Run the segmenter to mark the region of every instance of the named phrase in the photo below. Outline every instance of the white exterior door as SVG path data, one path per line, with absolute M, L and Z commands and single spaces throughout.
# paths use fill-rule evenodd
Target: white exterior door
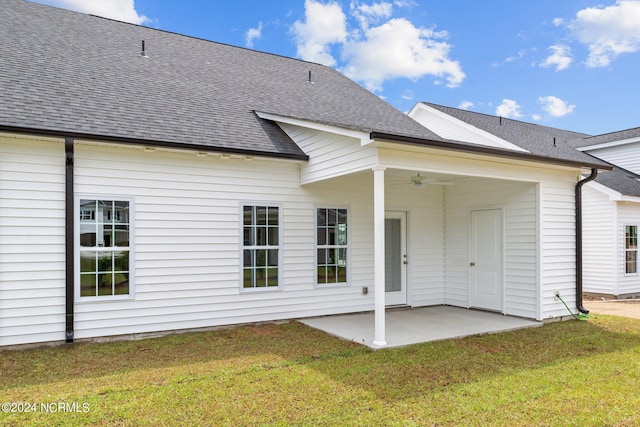
M 503 312 L 503 291 L 504 287 L 503 278 L 503 213 L 501 209 L 471 210 L 471 237 L 470 276 L 470 306 Z
M 386 305 L 403 305 L 407 303 L 406 290 L 406 269 L 407 263 L 406 240 L 406 212 L 387 212 L 385 216 L 385 289 L 386 293 L 385 300 Z

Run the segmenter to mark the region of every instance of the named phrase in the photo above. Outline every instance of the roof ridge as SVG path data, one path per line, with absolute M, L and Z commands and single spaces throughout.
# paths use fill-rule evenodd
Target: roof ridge
M 581 132 L 549 126 L 525 121 L 497 115 L 481 112 L 462 109 L 460 108 L 447 106 L 423 101 L 422 103 L 428 105 L 459 111 L 464 113 L 468 113 L 488 117 L 494 118 L 498 118 L 516 123 L 527 125 L 536 126 L 541 128 L 545 128 L 551 130 L 555 130 L 564 132 L 568 132 L 581 135 L 585 135 L 585 137 L 592 137 L 593 135 L 588 134 Z M 584 138 L 575 138 L 578 139 L 586 139 Z
M 581 139 L 585 140 L 593 138 L 602 137 L 604 136 L 616 134 L 630 131 L 635 130 L 640 130 L 640 126 L 636 127 L 634 127 L 626 129 L 615 131 L 608 132 L 601 134 L 595 135 L 591 135 Z

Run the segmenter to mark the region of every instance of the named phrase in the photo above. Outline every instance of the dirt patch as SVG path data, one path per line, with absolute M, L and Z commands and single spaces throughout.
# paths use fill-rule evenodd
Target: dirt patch
M 597 301 L 599 300 L 584 301 L 584 306 L 593 314 L 606 314 L 632 318 L 636 318 L 640 319 L 640 300 L 636 299 L 630 300 L 611 300 Z

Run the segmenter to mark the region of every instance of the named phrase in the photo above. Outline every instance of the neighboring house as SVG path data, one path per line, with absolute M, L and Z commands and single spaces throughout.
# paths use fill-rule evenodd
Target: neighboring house
M 583 292 L 621 297 L 640 295 L 640 280 L 637 243 L 640 224 L 640 128 L 594 136 L 513 120 L 433 104 L 423 103 L 415 106 L 410 115 L 443 137 L 502 147 L 515 143 L 532 151 L 549 155 L 556 150 L 568 150 L 574 148 L 615 165 L 611 171 L 600 172 L 594 180 L 585 184 L 582 191 L 583 255 Z
M 584 210 L 584 254 L 585 258 L 584 281 L 584 291 L 595 294 L 622 298 L 640 295 L 640 269 L 638 263 L 638 235 L 640 224 L 640 128 L 626 130 L 572 141 L 571 145 L 582 151 L 616 165 L 613 171 L 599 175 L 595 182 L 585 185 L 583 196 Z
M 549 137 L 531 141 L 518 135 L 501 139 L 484 134 L 478 141 L 450 134 L 435 125 L 431 131 L 329 67 L 17 0 L 0 0 L 0 346 L 185 329 L 375 310 L 375 345 L 385 346 L 385 305 L 417 307 L 443 304 L 482 309 L 539 320 L 567 316 L 567 309 L 553 297 L 557 291 L 575 312 L 581 296 L 576 287 L 576 247 L 574 191 L 582 172 L 610 168 L 606 163 L 565 146 L 563 140 L 577 134 L 558 134 L 557 147 Z

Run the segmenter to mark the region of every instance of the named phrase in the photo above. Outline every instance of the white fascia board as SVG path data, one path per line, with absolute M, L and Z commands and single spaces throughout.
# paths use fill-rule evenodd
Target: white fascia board
M 640 203 L 640 197 L 632 196 L 625 196 L 623 195 L 618 201 L 635 203 Z
M 419 111 L 423 111 L 438 117 L 447 121 L 458 127 L 474 133 L 480 137 L 489 140 L 493 142 L 493 145 L 477 140 L 465 140 L 461 141 L 464 142 L 513 150 L 524 152 L 530 152 L 491 133 L 478 128 L 468 123 L 447 114 L 439 110 L 419 102 L 409 111 L 408 115 L 419 123 L 428 128 L 415 117 Z M 438 135 L 443 138 L 448 139 L 453 139 L 445 135 Z M 435 132 L 432 128 L 431 131 Z
M 344 136 L 360 140 L 362 146 L 368 145 L 373 142 L 370 137 L 370 133 L 361 131 L 352 130 L 336 126 L 328 125 L 306 120 L 293 118 L 269 113 L 260 112 L 256 111 L 255 113 L 259 118 L 272 121 L 316 130 Z
M 630 138 L 622 140 L 604 143 L 588 146 L 577 148 L 578 151 L 587 151 L 595 150 L 623 145 L 640 142 L 640 137 L 633 137 L 635 138 Z

